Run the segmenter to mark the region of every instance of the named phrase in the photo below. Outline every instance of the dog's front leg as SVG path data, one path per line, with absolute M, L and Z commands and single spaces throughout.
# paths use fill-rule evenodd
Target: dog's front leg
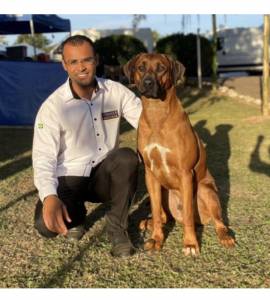
M 164 236 L 162 228 L 162 218 L 161 214 L 162 210 L 161 197 L 161 186 L 157 179 L 154 176 L 150 170 L 146 167 L 145 173 L 146 185 L 149 193 L 151 206 L 152 218 L 152 230 L 151 239 L 147 240 L 145 244 L 144 245 L 144 249 L 147 250 L 160 250 L 162 246 L 164 240 Z
M 183 252 L 186 256 L 190 255 L 193 256 L 197 256 L 199 253 L 199 247 L 195 231 L 194 206 L 193 201 L 193 175 L 192 171 L 183 171 L 181 175 L 181 187 L 183 198 L 183 215 L 184 235 L 184 239 L 183 244 L 184 242 Z

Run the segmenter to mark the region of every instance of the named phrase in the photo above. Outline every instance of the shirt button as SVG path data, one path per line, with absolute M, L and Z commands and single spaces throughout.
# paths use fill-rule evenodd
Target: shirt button
M 98 136 L 101 134 L 97 133 L 97 137 Z
M 95 162 L 96 161 L 92 161 L 93 165 Z
M 99 148 L 99 152 L 100 151 L 103 149 Z
M 97 118 L 94 118 L 94 121 L 97 121 Z

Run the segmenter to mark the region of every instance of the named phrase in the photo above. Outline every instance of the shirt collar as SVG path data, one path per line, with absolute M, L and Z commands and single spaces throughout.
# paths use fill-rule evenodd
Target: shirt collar
M 80 97 L 73 89 L 70 82 L 70 78 L 69 77 L 65 84 L 64 101 L 67 102 L 71 100 L 77 99 L 81 99 Z M 106 89 L 107 89 L 102 79 L 97 77 L 95 77 L 95 81 L 96 85 L 94 92 L 96 93 L 101 92 Z

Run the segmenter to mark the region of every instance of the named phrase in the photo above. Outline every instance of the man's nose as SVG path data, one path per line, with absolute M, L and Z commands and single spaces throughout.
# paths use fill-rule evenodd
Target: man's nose
M 78 69 L 81 70 L 85 70 L 86 69 L 86 65 L 84 61 L 78 61 Z

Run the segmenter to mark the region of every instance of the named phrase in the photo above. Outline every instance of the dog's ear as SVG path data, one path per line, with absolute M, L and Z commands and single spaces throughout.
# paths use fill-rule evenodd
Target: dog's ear
M 138 54 L 135 56 L 126 63 L 123 67 L 123 71 L 125 75 L 128 79 L 130 83 L 134 83 L 134 79 L 135 65 L 137 60 L 141 54 Z
M 183 64 L 177 60 L 173 59 L 171 56 L 167 55 L 166 56 L 170 63 L 172 76 L 172 80 L 174 85 L 176 85 L 176 84 L 184 81 L 184 78 L 185 68 Z
M 175 86 L 178 82 L 179 83 L 184 81 L 184 77 L 185 69 L 184 65 L 180 62 L 176 60 L 174 60 L 173 63 L 172 71 L 173 73 L 173 79 Z

